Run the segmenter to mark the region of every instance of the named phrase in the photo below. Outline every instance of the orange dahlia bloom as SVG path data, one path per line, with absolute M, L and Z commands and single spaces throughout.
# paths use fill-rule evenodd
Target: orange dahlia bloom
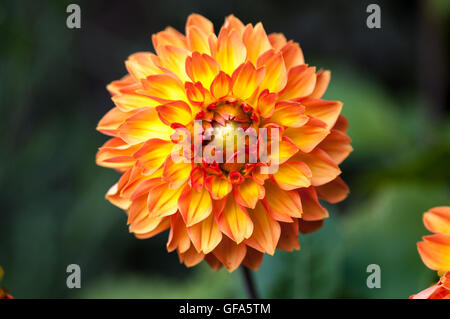
M 427 229 L 436 234 L 425 236 L 423 237 L 423 241 L 417 243 L 417 247 L 420 255 L 423 261 L 427 267 L 438 272 L 443 275 L 438 283 L 411 297 L 414 299 L 450 299 L 450 207 L 441 206 L 443 207 L 435 207 L 426 212 L 423 217 L 423 222 Z
M 319 203 L 319 197 L 333 204 L 344 199 L 350 191 L 340 176 L 339 164 L 351 153 L 350 138 L 346 135 L 347 121 L 341 114 L 342 102 L 321 100 L 330 79 L 330 71 L 318 71 L 305 63 L 299 44 L 288 40 L 281 34 L 267 35 L 261 23 L 245 25 L 234 16 L 228 16 L 216 37 L 212 22 L 197 14 L 191 14 L 187 20 L 185 35 L 170 27 L 152 36 L 155 53 L 143 52 L 132 54 L 125 63 L 128 74 L 107 86 L 115 106 L 100 120 L 97 130 L 113 137 L 98 150 L 97 165 L 113 168 L 122 173 L 122 178 L 106 193 L 107 200 L 127 211 L 129 230 L 138 238 L 149 238 L 170 228 L 167 251 L 177 251 L 180 261 L 191 267 L 205 259 L 214 270 L 224 265 L 231 272 L 242 263 L 253 270 L 258 268 L 265 253 L 274 254 L 276 248 L 289 251 L 299 249 L 298 232 L 306 233 L 319 229 L 329 212 Z M 237 132 L 245 137 L 243 148 L 231 147 L 231 156 L 221 151 L 224 140 Z M 266 160 L 251 161 L 252 156 L 267 148 Z M 197 121 L 201 121 L 199 137 L 195 134 Z M 177 147 L 184 143 L 189 149 Z M 211 130 L 216 134 L 209 137 Z

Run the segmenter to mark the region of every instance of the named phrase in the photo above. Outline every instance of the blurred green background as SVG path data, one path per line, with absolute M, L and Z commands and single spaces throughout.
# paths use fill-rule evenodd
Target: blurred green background
M 166 253 L 167 232 L 149 240 L 138 240 L 128 233 L 125 214 L 104 199 L 105 192 L 120 177 L 115 171 L 95 166 L 95 152 L 108 138 L 95 131 L 96 123 L 113 105 L 104 86 L 125 74 L 124 61 L 132 52 L 152 50 L 150 35 L 170 25 L 182 31 L 189 12 L 201 13 L 213 21 L 217 31 L 226 15 L 233 13 L 245 23 L 262 21 L 267 32 L 280 32 L 301 43 L 308 64 L 332 70 L 332 80 L 325 98 L 343 101 L 354 151 L 342 165 L 343 177 L 351 187 L 351 194 L 344 202 L 328 207 L 331 216 L 319 232 L 300 237 L 301 250 L 291 253 L 279 251 L 273 256 L 266 256 L 260 269 L 254 275 L 261 297 L 281 298 L 406 298 L 436 281 L 436 274 L 424 266 L 416 250 L 416 242 L 428 232 L 422 224 L 422 213 L 432 206 L 450 205 L 450 121 L 448 101 L 448 1 L 262 1 L 231 0 L 222 3 L 208 0 L 180 1 L 10 1 L 0 2 L 0 149 L 0 263 L 5 269 L 4 284 L 16 298 L 196 298 L 246 297 L 239 271 L 229 274 L 225 269 L 215 273 L 204 263 L 190 270 L 180 265 L 176 253 Z M 72 2 L 81 4 L 82 29 L 66 28 L 66 6 Z M 74 262 L 82 268 L 82 289 L 66 288 L 66 267 Z M 370 30 L 365 26 L 369 2 L 381 5 L 382 28 Z M 369 289 L 366 285 L 366 266 L 379 263 L 381 270 L 381 289 Z

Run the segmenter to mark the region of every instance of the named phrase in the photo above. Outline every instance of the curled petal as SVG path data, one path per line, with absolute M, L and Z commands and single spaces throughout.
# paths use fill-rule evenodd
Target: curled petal
M 196 52 L 209 54 L 210 53 L 210 49 L 208 39 L 208 35 L 198 27 L 193 25 L 186 28 L 186 35 L 188 43 L 188 47 L 189 47 L 191 51 Z
M 301 202 L 300 197 L 297 191 L 289 191 L 283 190 L 273 183 L 267 182 L 265 185 L 266 192 L 266 196 L 263 201 L 264 206 L 272 217 L 276 220 L 289 223 L 293 221 L 292 217 L 299 218 L 302 216 L 302 206 Z
M 97 165 L 105 167 L 114 168 L 121 170 L 129 168 L 135 164 L 136 160 L 133 155 L 138 149 L 141 145 L 129 145 L 125 143 L 122 139 L 118 138 L 113 138 L 109 140 L 101 147 L 99 149 L 96 156 L 96 161 Z
M 299 219 L 298 221 L 299 229 L 300 233 L 305 234 L 311 233 L 316 231 L 322 227 L 324 222 L 324 220 L 310 221 L 306 221 L 302 219 Z
M 311 98 L 315 98 L 320 99 L 324 94 L 325 93 L 329 83 L 331 75 L 331 73 L 328 69 L 324 71 L 319 71 L 317 74 L 315 87 L 313 91 L 309 96 Z
M 132 111 L 139 108 L 152 107 L 159 105 L 160 103 L 146 96 L 138 94 L 124 94 L 120 95 L 116 95 L 111 98 L 115 104 L 121 111 L 126 112 Z
M 319 119 L 327 124 L 327 128 L 330 129 L 334 126 L 342 109 L 342 103 L 337 101 L 329 101 L 317 99 L 312 99 L 308 98 L 306 99 L 302 99 L 301 102 L 305 107 L 305 114 L 310 115 L 314 117 Z
M 260 86 L 260 90 L 268 89 L 271 92 L 278 92 L 284 88 L 287 82 L 287 73 L 283 58 L 281 53 L 270 50 L 260 56 L 257 61 L 257 67 L 265 66 L 265 77 L 263 81 Z
M 284 45 L 281 49 L 282 54 L 287 71 L 288 70 L 295 66 L 304 64 L 304 59 L 302 51 L 298 43 L 292 42 L 294 41 L 290 41 Z
M 247 252 L 242 264 L 248 268 L 254 270 L 258 270 L 262 262 L 264 255 L 264 253 L 260 252 L 257 250 L 247 246 Z
M 335 179 L 341 172 L 339 168 L 336 163 L 332 160 L 330 156 L 326 154 L 323 150 L 317 148 L 309 153 L 305 153 L 301 152 L 297 153 L 293 158 L 293 160 L 305 162 L 309 167 L 312 173 L 312 179 L 311 181 L 313 186 L 320 186 L 325 184 Z
M 310 152 L 329 135 L 330 131 L 326 127 L 325 123 L 315 118 L 309 117 L 311 118 L 306 117 L 308 122 L 304 125 L 300 127 L 292 128 L 294 127 L 287 128 L 284 132 L 283 136 L 288 138 L 303 152 L 308 153 Z
M 434 233 L 441 233 L 450 235 L 450 207 L 446 206 L 442 206 L 440 207 L 434 207 L 424 214 L 423 219 L 424 224 L 428 230 Z
M 193 52 L 192 57 L 188 57 L 186 60 L 186 71 L 190 78 L 195 82 L 199 82 L 206 88 L 210 87 L 212 82 L 218 73 L 220 69 L 219 65 L 215 59 L 206 54 L 201 54 L 197 52 Z
M 102 133 L 106 135 L 115 136 L 120 125 L 124 123 L 128 118 L 134 114 L 134 112 L 129 113 L 121 111 L 118 107 L 114 107 L 109 111 L 105 114 L 98 124 L 96 129 Z
M 137 165 L 143 169 L 143 174 L 149 175 L 155 172 L 159 168 L 163 165 L 166 160 L 170 155 L 174 144 L 172 142 L 159 139 L 151 139 L 142 145 L 139 149 L 134 155 L 134 158 L 137 159 L 138 163 Z
M 338 130 L 332 129 L 329 135 L 320 143 L 318 147 L 325 151 L 337 164 L 339 164 L 344 161 L 353 150 L 353 148 L 350 144 L 351 140 L 346 134 Z
M 164 103 L 178 100 L 187 101 L 185 90 L 182 82 L 177 78 L 173 75 L 166 73 L 164 74 L 152 75 L 148 77 L 144 80 L 142 80 L 143 88 L 145 88 L 139 92 L 142 94 L 144 94 L 160 102 Z
M 269 89 L 268 91 L 267 89 L 262 92 L 261 93 L 258 99 L 257 105 L 257 109 L 260 115 L 265 118 L 271 117 L 275 109 L 275 104 L 278 97 L 279 96 L 275 93 L 269 93 Z
M 428 268 L 438 271 L 445 271 L 450 269 L 450 234 L 433 234 L 435 235 L 424 236 L 423 239 L 424 241 L 417 243 L 417 247 L 420 255 L 423 261 Z
M 317 193 L 319 197 L 325 200 L 330 203 L 337 203 L 345 199 L 350 191 L 346 183 L 339 177 L 330 182 L 317 187 L 316 188 Z
M 140 52 L 132 55 L 126 60 L 125 64 L 128 71 L 133 78 L 138 82 L 143 79 L 147 78 L 148 76 L 158 74 L 162 72 L 157 63 L 154 63 L 160 59 L 152 53 L 146 52 Z
M 254 209 L 258 201 L 264 198 L 265 194 L 265 191 L 263 186 L 259 184 L 254 180 L 248 177 L 247 179 L 235 187 L 235 192 L 234 197 L 238 204 L 246 207 Z
M 288 161 L 280 166 L 277 172 L 273 174 L 273 178 L 280 188 L 284 190 L 291 190 L 304 187 L 310 187 L 311 183 L 312 174 L 309 168 L 305 163 L 299 162 L 290 162 Z
M 176 251 L 178 252 L 180 262 L 184 263 L 187 267 L 192 267 L 200 263 L 204 258 L 204 254 L 197 251 L 194 246 L 191 245 L 191 246 L 187 251 L 182 253 L 180 251 Z
M 316 191 L 315 191 L 314 187 L 305 188 L 299 189 L 299 192 L 301 199 L 303 210 L 302 219 L 305 221 L 316 221 L 321 220 L 328 217 L 328 212 L 319 202 Z
M 179 213 L 174 215 L 170 216 L 170 221 L 171 227 L 167 244 L 167 249 L 170 253 L 176 249 L 181 253 L 186 252 L 190 248 L 191 244 L 190 238 L 189 238 L 186 227 Z
M 286 38 L 285 37 L 282 33 L 273 33 L 267 36 L 271 44 L 273 49 L 278 50 L 280 50 L 287 42 Z
M 284 101 L 276 104 L 275 109 L 273 114 L 270 118 L 269 121 L 285 126 L 290 127 L 299 127 L 304 125 L 309 120 L 308 116 L 304 115 L 305 107 L 301 104 L 297 102 L 291 101 Z
M 186 42 L 185 36 L 173 28 L 168 26 L 165 30 L 153 35 L 152 38 L 153 45 L 159 56 L 158 48 L 169 45 L 175 47 L 187 49 Z
M 284 88 L 280 93 L 279 100 L 286 100 L 303 97 L 310 95 L 313 91 L 315 87 L 316 80 L 315 67 L 309 67 L 306 65 L 300 65 L 291 68 L 288 73 L 286 86 Z
M 156 107 L 159 117 L 164 124 L 170 126 L 174 123 L 178 123 L 184 125 L 189 124 L 192 120 L 192 112 L 188 104 L 182 101 L 173 101 L 175 102 L 170 102 L 160 106 Z
M 208 36 L 213 33 L 214 33 L 214 27 L 212 22 L 206 18 L 199 14 L 190 14 L 187 20 L 186 25 L 186 31 L 189 27 L 194 26 L 198 28 Z

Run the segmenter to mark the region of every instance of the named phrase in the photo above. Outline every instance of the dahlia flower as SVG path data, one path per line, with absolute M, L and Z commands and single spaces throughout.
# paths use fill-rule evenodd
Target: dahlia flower
M 331 73 L 306 65 L 299 45 L 278 33 L 267 35 L 261 23 L 245 25 L 234 16 L 228 16 L 216 36 L 212 22 L 197 14 L 188 16 L 184 35 L 170 27 L 152 36 L 155 53 L 143 52 L 132 54 L 124 63 L 129 74 L 107 86 L 115 106 L 100 120 L 97 130 L 112 137 L 99 149 L 96 160 L 98 165 L 115 169 L 123 175 L 107 193 L 106 198 L 127 212 L 129 231 L 141 239 L 149 238 L 169 229 L 167 248 L 169 252 L 177 250 L 180 261 L 189 267 L 205 260 L 215 271 L 223 265 L 231 272 L 242 264 L 252 269 L 258 268 L 265 253 L 273 255 L 276 249 L 291 251 L 299 248 L 298 232 L 307 233 L 319 229 L 329 212 L 319 203 L 319 198 L 334 204 L 347 196 L 349 189 L 340 176 L 339 164 L 351 153 L 350 138 L 346 135 L 347 121 L 340 114 L 343 103 L 321 99 L 329 83 Z
M 435 207 L 426 212 L 423 217 L 424 224 L 428 230 L 434 233 L 433 235 L 424 236 L 422 241 L 417 243 L 417 247 L 420 255 L 423 261 L 428 268 L 438 271 L 439 274 L 443 274 L 438 283 L 411 297 L 414 299 L 450 299 L 450 207 L 441 206 L 443 207 Z

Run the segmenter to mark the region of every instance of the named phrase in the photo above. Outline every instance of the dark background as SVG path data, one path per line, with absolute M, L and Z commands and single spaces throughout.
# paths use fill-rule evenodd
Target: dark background
M 0 7 L 0 263 L 6 271 L 3 284 L 18 298 L 90 297 L 101 298 L 176 298 L 245 297 L 240 273 L 213 272 L 204 263 L 190 270 L 180 265 L 176 253 L 166 253 L 167 232 L 142 242 L 127 232 L 125 213 L 104 200 L 105 191 L 120 177 L 115 171 L 95 166 L 95 152 L 108 138 L 95 131 L 98 120 L 113 106 L 105 86 L 125 74 L 124 60 L 135 51 L 152 51 L 151 35 L 170 25 L 183 32 L 187 16 L 194 11 L 213 21 L 216 33 L 227 15 L 233 13 L 245 23 L 263 22 L 266 32 L 280 32 L 300 43 L 308 64 L 332 70 L 332 79 L 325 98 L 344 101 L 343 113 L 350 122 L 349 132 L 355 150 L 342 165 L 343 176 L 352 190 L 349 198 L 338 205 L 328 206 L 331 215 L 320 232 L 300 237 L 301 250 L 293 253 L 277 252 L 274 257 L 266 256 L 260 269 L 254 274 L 261 297 L 302 298 L 357 297 L 364 298 L 406 298 L 437 280 L 436 274 L 424 266 L 416 250 L 416 242 L 428 232 L 422 224 L 421 214 L 432 206 L 450 205 L 450 122 L 448 100 L 448 44 L 449 2 L 445 0 L 415 1 L 257 1 L 231 0 L 222 2 L 207 0 L 183 1 L 1 1 Z M 82 268 L 82 288 L 71 290 L 66 287 L 66 267 L 74 262 Z M 371 2 L 381 6 L 382 29 L 368 29 L 366 7 Z M 81 29 L 68 29 L 66 7 L 71 2 L 81 5 Z M 368 264 L 380 264 L 383 284 L 380 289 L 367 289 Z

